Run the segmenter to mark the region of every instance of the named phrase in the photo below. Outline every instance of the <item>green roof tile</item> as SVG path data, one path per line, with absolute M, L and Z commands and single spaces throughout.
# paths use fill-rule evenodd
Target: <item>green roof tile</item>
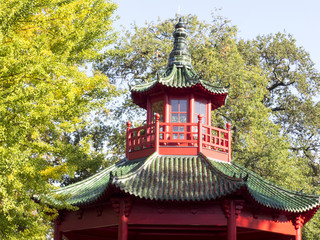
M 186 66 L 178 67 L 174 64 L 173 67 L 161 75 L 158 75 L 156 80 L 141 85 L 131 86 L 131 92 L 145 92 L 150 90 L 157 86 L 161 85 L 166 87 L 177 88 L 187 88 L 198 85 L 202 87 L 208 91 L 215 94 L 227 94 L 229 90 L 225 87 L 222 87 L 216 84 L 214 84 L 204 80 L 201 80 L 192 68 L 188 70 Z
M 131 161 L 124 159 L 99 173 L 83 181 L 59 189 L 54 193 L 69 196 L 67 203 L 79 206 L 85 204 L 89 204 L 97 200 L 107 191 L 109 191 L 109 186 L 117 187 L 122 191 L 137 197 L 151 200 L 172 201 L 195 201 L 212 200 L 227 196 L 237 191 L 237 189 L 243 188 L 247 190 L 253 200 L 266 207 L 291 212 L 303 212 L 314 208 L 320 206 L 319 196 L 303 194 L 285 189 L 274 184 L 264 179 L 253 172 L 238 164 L 230 163 L 209 159 L 202 154 L 195 156 L 161 156 L 156 153 L 147 158 Z M 57 200 L 55 203 L 60 204 Z

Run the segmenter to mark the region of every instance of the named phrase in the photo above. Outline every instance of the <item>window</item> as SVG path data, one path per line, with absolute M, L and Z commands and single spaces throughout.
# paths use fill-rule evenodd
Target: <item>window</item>
M 171 105 L 171 122 L 174 123 L 185 123 L 187 122 L 188 110 L 188 104 L 187 100 L 183 99 L 172 99 L 170 103 Z M 173 139 L 185 139 L 185 133 L 184 135 L 185 127 L 183 126 L 174 126 L 172 130 L 173 132 Z
M 206 111 L 206 104 L 204 102 L 196 101 L 195 101 L 194 122 L 197 123 L 198 121 L 198 115 L 201 114 L 202 118 L 202 122 L 203 124 L 207 124 L 206 117 L 207 116 Z
M 154 117 L 157 112 L 160 116 L 159 122 L 163 122 L 164 114 L 164 103 L 163 101 L 160 101 L 152 103 L 152 118 L 153 116 L 152 122 L 156 121 L 155 120 Z
M 171 122 L 176 123 L 174 122 L 182 123 L 186 123 L 187 121 L 187 100 L 183 100 L 180 99 L 176 100 L 171 100 Z

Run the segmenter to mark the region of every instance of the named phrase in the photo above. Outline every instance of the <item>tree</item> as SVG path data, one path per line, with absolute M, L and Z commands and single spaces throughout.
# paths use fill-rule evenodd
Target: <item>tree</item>
M 226 86 L 230 84 L 229 98 L 225 106 L 213 112 L 213 124 L 223 128 L 227 121 L 232 122 L 233 150 L 233 161 L 240 163 L 264 177 L 283 186 L 296 190 L 303 188 L 309 192 L 317 188 L 319 164 L 316 156 L 319 152 L 319 104 L 314 101 L 317 92 L 319 88 L 319 74 L 313 65 L 308 54 L 301 48 L 296 46 L 294 39 L 290 35 L 280 34 L 259 37 L 251 41 L 245 41 L 237 38 L 237 29 L 222 17 L 214 16 L 211 23 L 201 22 L 194 16 L 183 16 L 186 22 L 189 39 L 189 48 L 195 69 L 203 79 L 217 81 Z M 105 72 L 112 82 L 134 84 L 149 81 L 156 76 L 157 72 L 163 70 L 166 66 L 168 57 L 172 47 L 172 32 L 178 19 L 169 19 L 155 23 L 147 23 L 142 27 L 133 24 L 133 30 L 127 30 L 124 35 L 118 42 L 110 55 L 97 65 L 97 69 Z M 141 113 L 137 113 L 127 93 L 125 102 L 126 108 L 119 107 L 115 109 L 118 119 L 124 115 L 128 117 L 125 121 L 138 117 L 145 118 Z M 113 131 L 124 132 L 124 128 L 118 128 Z
M 59 180 L 66 174 L 72 175 L 79 166 L 83 167 L 84 162 L 98 161 L 99 153 L 92 148 L 90 134 L 77 143 L 74 132 L 86 126 L 93 112 L 98 110 L 117 92 L 102 73 L 96 72 L 91 76 L 87 76 L 86 70 L 81 72 L 78 68 L 101 57 L 103 48 L 114 41 L 114 36 L 111 31 L 112 15 L 116 7 L 112 2 L 102 0 L 0 0 L 0 58 L 0 175 L 0 239 L 45 239 L 46 233 L 55 211 L 47 206 L 44 202 L 39 202 L 39 197 L 50 191 L 52 182 Z

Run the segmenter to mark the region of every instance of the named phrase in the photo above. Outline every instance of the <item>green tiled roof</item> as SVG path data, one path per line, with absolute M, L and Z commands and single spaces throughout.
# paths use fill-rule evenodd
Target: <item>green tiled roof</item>
M 186 66 L 178 67 L 175 64 L 171 69 L 167 69 L 165 73 L 157 76 L 157 79 L 148 83 L 140 85 L 132 86 L 131 89 L 132 92 L 144 92 L 148 91 L 153 88 L 157 85 L 161 85 L 166 87 L 179 88 L 187 88 L 198 85 L 202 87 L 208 91 L 215 94 L 228 94 L 228 89 L 212 83 L 200 79 L 196 73 L 193 68 L 187 68 Z
M 302 212 L 310 210 L 320 205 L 319 196 L 304 194 L 284 189 L 262 178 L 248 169 L 236 164 L 209 159 L 202 154 L 195 156 L 162 156 L 155 153 L 148 158 L 137 160 L 129 160 L 123 159 L 112 166 L 93 176 L 80 182 L 59 189 L 54 193 L 65 195 L 69 197 L 67 202 L 77 206 L 91 203 L 97 200 L 107 192 L 112 193 L 112 189 L 117 188 L 124 192 L 137 197 L 151 200 L 172 201 L 191 201 L 212 200 L 227 196 L 235 192 L 241 188 L 251 195 L 251 199 L 265 207 L 290 212 Z M 55 203 L 60 204 L 57 200 Z

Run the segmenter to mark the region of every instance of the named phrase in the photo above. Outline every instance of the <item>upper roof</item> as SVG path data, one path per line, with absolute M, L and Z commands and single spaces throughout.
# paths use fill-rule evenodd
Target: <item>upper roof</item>
M 288 190 L 264 179 L 253 172 L 240 165 L 233 163 L 222 162 L 208 158 L 201 153 L 197 156 L 162 156 L 155 153 L 144 159 L 127 161 L 129 160 L 124 159 L 116 163 L 110 167 L 91 177 L 80 182 L 59 189 L 54 193 L 68 196 L 67 203 L 78 206 L 90 204 L 97 201 L 108 193 L 112 194 L 113 189 L 117 188 L 121 191 L 136 197 L 150 200 L 173 201 L 196 201 L 213 200 L 229 196 L 235 193 L 240 189 L 245 198 L 261 206 L 280 211 L 300 213 L 308 211 L 315 211 L 320 205 L 319 196 L 301 193 Z M 59 201 L 52 198 L 53 203 L 59 205 Z
M 150 82 L 139 85 L 133 86 L 131 88 L 132 97 L 134 102 L 141 107 L 146 108 L 146 100 L 150 93 L 171 89 L 192 89 L 197 91 L 203 93 L 210 98 L 213 104 L 212 108 L 216 108 L 224 105 L 228 91 L 227 87 L 224 87 L 205 80 L 201 80 L 199 76 L 193 68 L 191 62 L 191 58 L 187 48 L 186 39 L 187 35 L 185 30 L 186 26 L 184 22 L 180 19 L 176 26 L 173 34 L 174 38 L 174 46 L 172 51 L 169 56 L 167 68 L 165 70 L 163 74 L 157 74 L 156 79 Z

